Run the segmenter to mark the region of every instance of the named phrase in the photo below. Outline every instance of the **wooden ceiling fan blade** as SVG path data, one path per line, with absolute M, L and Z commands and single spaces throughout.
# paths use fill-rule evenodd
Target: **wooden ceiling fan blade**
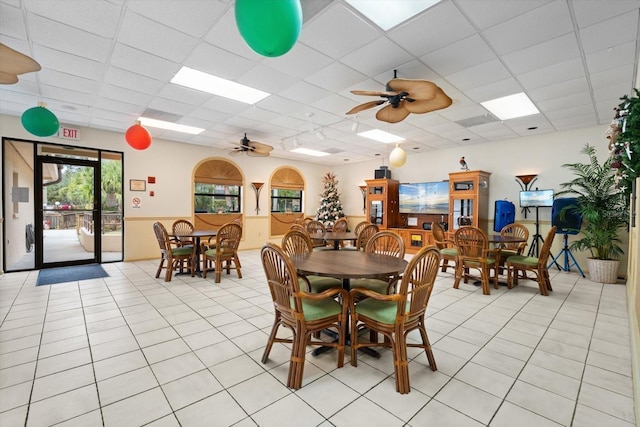
M 0 44 L 0 72 L 17 75 L 32 72 L 38 71 L 42 68 L 37 62 L 28 56 L 21 53 L 1 43 Z
M 0 72 L 0 84 L 14 84 L 18 82 L 18 78 L 17 75 L 3 72 Z
M 446 108 L 452 104 L 452 99 L 448 96 L 437 86 L 436 94 L 433 99 L 425 100 L 417 100 L 413 102 L 403 102 L 403 106 L 408 112 L 416 114 L 421 114 Z
M 353 108 L 346 113 L 348 115 L 355 114 L 361 111 L 367 110 L 383 104 L 387 101 L 384 100 L 377 100 L 361 104 Z
M 409 97 L 416 100 L 429 100 L 435 98 L 439 87 L 430 81 L 422 80 L 400 79 L 393 79 L 387 83 L 387 86 L 393 90 L 399 92 L 405 92 L 409 93 Z
M 397 123 L 405 119 L 410 113 L 404 106 L 407 102 L 403 102 L 398 108 L 394 108 L 392 105 L 388 105 L 381 109 L 376 113 L 376 117 L 378 120 L 390 123 Z
M 250 141 L 249 144 L 249 148 L 250 146 L 252 152 L 255 153 L 264 155 L 268 155 L 273 149 L 273 147 L 269 145 L 255 141 Z
M 356 95 L 372 96 L 376 96 L 387 97 L 398 95 L 397 94 L 396 92 L 386 91 L 373 91 L 357 90 L 353 90 L 350 92 Z

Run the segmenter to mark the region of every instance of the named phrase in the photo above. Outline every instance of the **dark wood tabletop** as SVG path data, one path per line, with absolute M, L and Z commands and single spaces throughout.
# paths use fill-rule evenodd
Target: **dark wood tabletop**
M 180 237 L 192 237 L 196 238 L 216 236 L 217 234 L 217 230 L 195 230 L 189 233 L 187 232 L 182 232 L 175 234 L 170 234 L 171 236 Z
M 505 244 L 519 243 L 526 242 L 527 239 L 520 237 L 510 236 L 492 235 L 488 235 L 488 242 L 494 244 L 499 247 Z
M 341 278 L 346 287 L 349 279 L 364 278 L 383 278 L 393 275 L 402 273 L 408 264 L 406 260 L 391 256 L 355 251 L 314 251 L 308 254 L 294 255 L 291 259 L 298 272 L 305 275 L 314 275 Z

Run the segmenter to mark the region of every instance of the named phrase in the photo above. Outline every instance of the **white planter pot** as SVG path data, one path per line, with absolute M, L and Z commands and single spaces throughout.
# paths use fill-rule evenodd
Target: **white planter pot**
M 601 260 L 589 258 L 587 260 L 589 272 L 589 279 L 594 282 L 608 284 L 613 284 L 617 283 L 617 274 L 620 261 L 618 260 Z

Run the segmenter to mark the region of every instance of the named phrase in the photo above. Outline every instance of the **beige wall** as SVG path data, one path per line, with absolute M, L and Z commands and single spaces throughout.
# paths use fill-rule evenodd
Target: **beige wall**
M 640 319 L 640 193 L 635 201 L 636 208 L 635 227 L 631 228 L 629 250 L 629 261 L 627 287 L 627 296 L 630 324 L 631 354 L 637 356 L 631 358 L 633 379 L 634 387 L 635 401 L 640 403 L 640 356 Z M 640 422 L 640 404 L 636 404 L 635 409 L 635 414 L 636 420 Z M 636 187 L 640 192 L 640 177 L 636 181 Z
M 156 184 L 148 184 L 146 193 L 130 192 L 126 184 L 124 196 L 125 216 L 125 261 L 157 257 L 151 223 L 157 218 L 169 225 L 176 218 L 192 219 L 192 177 L 195 166 L 208 158 L 225 158 L 239 167 L 244 177 L 244 235 L 241 249 L 260 247 L 271 236 L 267 214 L 269 207 L 269 179 L 274 169 L 284 165 L 293 166 L 303 174 L 306 185 L 304 214 L 313 215 L 319 204 L 319 196 L 322 191 L 321 177 L 331 169 L 336 175 L 346 216 L 362 217 L 362 196 L 359 186 L 374 176 L 374 170 L 389 163 L 386 158 L 375 158 L 368 162 L 340 165 L 332 168 L 315 164 L 281 159 L 274 157 L 262 158 L 242 156 L 230 157 L 227 151 L 197 145 L 174 143 L 155 138 L 149 150 L 140 151 L 130 148 L 120 133 L 81 128 L 81 141 L 72 141 L 73 145 L 112 149 L 124 152 L 125 182 L 131 179 L 146 179 L 150 176 L 156 177 Z M 392 177 L 402 182 L 415 182 L 447 180 L 449 172 L 460 172 L 459 158 L 464 155 L 471 169 L 485 170 L 492 173 L 489 186 L 490 208 L 489 217 L 493 218 L 493 200 L 506 199 L 517 204 L 520 188 L 515 179 L 515 175 L 538 173 L 538 178 L 533 187 L 559 189 L 559 184 L 570 179 L 570 174 L 561 164 L 587 159 L 579 153 L 586 142 L 596 145 L 599 156 L 603 159 L 607 156 L 606 125 L 587 128 L 543 134 L 533 134 L 529 137 L 500 140 L 476 145 L 461 144 L 459 148 L 425 152 L 414 151 L 407 147 L 408 156 L 407 163 L 401 168 L 391 168 Z M 37 138 L 27 133 L 21 125 L 19 117 L 0 116 L 0 135 L 9 137 L 58 143 L 69 143 L 57 138 Z M 260 216 L 255 215 L 255 198 L 251 183 L 257 181 L 268 183 L 260 195 Z M 540 208 L 540 235 L 546 235 L 550 222 L 550 208 Z M 536 214 L 530 214 L 526 220 L 518 208 L 515 220 L 525 223 L 534 234 Z M 588 253 L 575 253 L 579 263 L 586 273 Z M 561 250 L 562 239 L 557 237 L 551 252 L 556 253 Z M 134 209 L 130 201 L 134 196 L 143 199 L 140 207 Z M 626 258 L 621 261 L 620 275 L 625 276 L 627 269 Z M 154 191 L 155 196 L 151 197 L 148 191 Z

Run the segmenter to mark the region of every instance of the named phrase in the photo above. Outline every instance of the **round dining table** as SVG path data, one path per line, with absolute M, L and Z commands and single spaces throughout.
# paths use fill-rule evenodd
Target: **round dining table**
M 190 232 L 182 232 L 175 234 L 170 234 L 170 237 L 183 238 L 190 238 L 194 239 L 195 248 L 196 252 L 196 257 L 195 274 L 201 277 L 200 256 L 201 251 L 200 246 L 201 238 L 206 238 L 213 237 L 217 235 L 217 230 L 195 230 Z
M 331 277 L 342 279 L 344 289 L 349 290 L 350 279 L 365 278 L 384 278 L 402 273 L 408 264 L 406 260 L 391 256 L 359 251 L 338 251 L 327 250 L 323 251 L 315 251 L 305 254 L 292 255 L 291 259 L 296 269 L 298 274 Z

